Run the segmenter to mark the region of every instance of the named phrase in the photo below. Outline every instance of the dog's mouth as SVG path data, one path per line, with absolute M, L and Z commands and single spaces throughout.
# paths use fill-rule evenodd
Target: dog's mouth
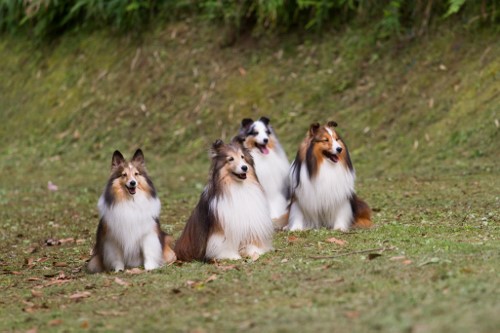
M 266 155 L 269 154 L 269 149 L 268 149 L 266 144 L 261 145 L 256 143 L 257 144 L 255 144 L 258 149 L 259 149 L 261 153 Z
M 233 172 L 234 175 L 238 178 L 242 180 L 245 180 L 247 178 L 247 174 L 245 173 L 239 173 L 241 174 L 235 173 Z
M 328 159 L 332 161 L 333 163 L 337 163 L 339 160 L 339 159 L 338 155 L 333 153 L 329 151 L 323 151 L 323 155 Z
M 128 190 L 129 194 L 134 195 L 136 192 L 137 187 L 136 186 L 132 187 L 126 186 L 127 190 Z

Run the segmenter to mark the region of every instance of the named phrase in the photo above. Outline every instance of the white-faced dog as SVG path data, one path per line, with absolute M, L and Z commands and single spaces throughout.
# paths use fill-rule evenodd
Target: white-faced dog
M 285 152 L 282 148 L 268 118 L 262 117 L 257 121 L 247 118 L 242 120 L 239 136 L 243 138 L 245 147 L 249 149 L 255 162 L 255 168 L 258 179 L 264 189 L 270 208 L 270 214 L 276 229 L 281 229 L 286 225 L 288 217 L 288 176 L 290 165 Z

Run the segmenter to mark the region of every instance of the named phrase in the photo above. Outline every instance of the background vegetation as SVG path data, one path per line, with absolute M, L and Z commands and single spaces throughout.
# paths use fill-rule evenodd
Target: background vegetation
M 257 33 L 268 31 L 287 31 L 294 28 L 305 30 L 314 29 L 318 30 L 328 26 L 339 26 L 355 19 L 360 21 L 374 23 L 380 37 L 395 35 L 411 38 L 422 35 L 432 21 L 441 21 L 455 16 L 466 24 L 487 24 L 497 23 L 500 17 L 500 1 L 496 0 L 369 0 L 203 0 L 70 0 L 0 0 L 0 30 L 15 32 L 22 31 L 38 36 L 54 36 L 70 29 L 110 27 L 123 30 L 141 30 L 153 20 L 176 20 L 181 17 L 199 16 L 213 22 L 223 23 L 237 30 L 251 30 Z
M 384 332 L 494 332 L 500 325 L 500 284 L 498 268 L 500 248 L 500 144 L 500 50 L 496 1 L 130 1 L 1 1 L 0 91 L 0 331 L 175 331 L 194 332 L 217 331 L 281 332 L 297 331 Z M 205 183 L 208 169 L 207 146 L 217 138 L 228 140 L 237 132 L 241 118 L 269 116 L 290 159 L 311 122 L 335 119 L 348 144 L 357 174 L 357 191 L 374 209 L 375 229 L 343 233 L 326 230 L 275 234 L 274 251 L 254 261 L 177 264 L 149 273 L 139 270 L 116 274 L 87 275 L 83 269 L 93 244 L 97 220 L 96 203 L 107 179 L 112 152 L 117 148 L 128 158 L 138 146 L 144 149 L 149 170 L 162 201 L 161 226 L 177 238 Z M 316 256 L 343 256 L 321 259 Z

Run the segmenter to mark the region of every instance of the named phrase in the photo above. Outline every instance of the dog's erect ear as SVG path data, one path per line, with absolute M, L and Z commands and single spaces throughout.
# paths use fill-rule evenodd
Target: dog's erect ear
M 310 125 L 309 134 L 310 138 L 311 137 L 315 136 L 319 128 L 320 128 L 320 124 L 318 123 L 314 123 Z
M 145 163 L 144 155 L 141 149 L 137 149 L 133 156 L 132 161 L 133 162 L 139 164 L 144 165 Z
M 239 146 L 244 147 L 245 137 L 242 135 L 238 135 L 232 138 L 231 143 Z
M 270 119 L 266 117 L 261 117 L 259 120 L 267 126 L 269 125 L 270 121 Z
M 333 128 L 333 127 L 337 127 L 338 126 L 337 122 L 333 121 L 329 121 L 327 124 L 327 126 Z
M 112 169 L 116 169 L 117 168 L 124 163 L 125 163 L 125 160 L 122 154 L 117 150 L 113 153 L 113 154 L 111 166 Z
M 224 143 L 221 139 L 217 139 L 212 145 L 212 146 L 210 150 L 210 156 L 213 158 L 217 157 L 220 151 L 224 144 Z
M 246 130 L 247 129 L 252 125 L 254 121 L 253 120 L 249 118 L 246 118 L 241 121 L 241 128 Z

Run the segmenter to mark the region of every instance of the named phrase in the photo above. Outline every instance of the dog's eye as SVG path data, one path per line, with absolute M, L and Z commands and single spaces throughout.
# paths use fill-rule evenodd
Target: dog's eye
M 266 132 L 267 135 L 270 135 L 271 133 L 268 129 Z
M 123 174 L 120 176 L 125 177 L 128 175 L 126 173 L 121 173 Z
M 255 136 L 259 135 L 258 134 L 258 132 L 251 132 L 250 135 Z
M 136 171 L 135 176 L 138 176 L 140 174 L 137 172 Z
M 234 161 L 234 158 L 233 157 L 229 157 L 228 160 L 230 162 Z
M 242 154 L 241 158 L 244 159 L 244 156 Z
M 329 142 L 329 140 L 330 139 L 326 138 L 322 141 L 327 142 Z

